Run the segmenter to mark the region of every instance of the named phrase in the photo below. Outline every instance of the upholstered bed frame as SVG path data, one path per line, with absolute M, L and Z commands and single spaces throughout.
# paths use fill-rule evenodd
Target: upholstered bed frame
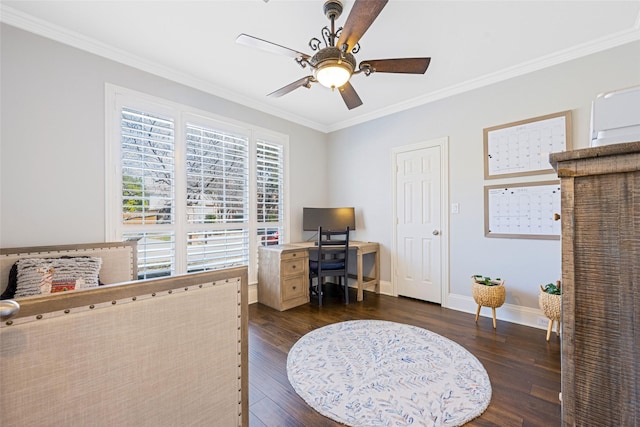
M 169 425 L 209 425 L 248 426 L 247 267 L 136 281 L 136 243 L 102 243 L 93 245 L 0 249 L 0 280 L 4 289 L 11 266 L 18 259 L 27 257 L 94 256 L 104 259 L 99 277 L 105 286 L 83 290 L 16 299 L 20 306 L 19 314 L 0 323 L 0 411 L 3 426 L 41 425 L 96 426 L 127 425 L 146 426 Z
M 102 283 L 107 284 L 126 282 L 137 279 L 137 262 L 136 241 L 117 242 L 52 246 L 26 247 L 20 248 L 0 248 L 0 293 L 5 290 L 8 282 L 10 269 L 16 261 L 26 258 L 54 258 L 64 256 L 88 256 L 102 258 L 102 265 L 99 276 Z

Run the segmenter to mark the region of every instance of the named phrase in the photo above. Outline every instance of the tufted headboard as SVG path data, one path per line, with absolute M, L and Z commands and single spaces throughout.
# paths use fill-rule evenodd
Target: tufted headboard
M 11 248 L 0 248 L 0 293 L 4 291 L 7 286 L 11 267 L 18 260 L 24 258 L 49 258 L 65 256 L 88 256 L 102 258 L 102 265 L 99 275 L 100 281 L 105 284 L 112 284 L 137 280 L 137 242 L 133 241 L 117 242 L 48 246 Z

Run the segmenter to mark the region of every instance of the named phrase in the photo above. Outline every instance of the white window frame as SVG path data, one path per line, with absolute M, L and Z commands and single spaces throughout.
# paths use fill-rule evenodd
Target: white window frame
M 290 233 L 289 171 L 289 137 L 284 134 L 213 114 L 193 107 L 107 83 L 105 89 L 105 241 L 121 241 L 126 228 L 122 223 L 121 199 L 122 195 L 121 151 L 121 109 L 125 106 L 174 118 L 175 130 L 176 207 L 174 224 L 162 224 L 154 226 L 159 230 L 173 230 L 176 237 L 175 260 L 175 274 L 186 274 L 187 262 L 187 246 L 180 244 L 182 236 L 186 236 L 188 226 L 186 220 L 182 201 L 186 200 L 184 184 L 185 175 L 184 158 L 185 124 L 189 122 L 235 133 L 245 134 L 249 140 L 249 208 L 248 223 L 240 225 L 249 229 L 249 283 L 257 283 L 257 261 L 258 245 L 257 230 L 265 225 L 257 222 L 256 143 L 258 139 L 281 145 L 283 149 L 283 217 L 281 223 L 268 223 L 267 227 L 281 227 L 285 234 L 279 238 L 281 243 L 289 243 Z

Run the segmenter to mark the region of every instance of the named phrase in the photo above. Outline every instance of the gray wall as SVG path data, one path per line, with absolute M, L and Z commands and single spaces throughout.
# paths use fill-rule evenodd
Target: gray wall
M 573 136 L 575 148 L 588 146 L 590 103 L 598 93 L 640 84 L 640 42 L 636 42 L 339 131 L 327 135 L 98 56 L 1 24 L 0 29 L 1 55 L 0 245 L 4 247 L 103 241 L 105 236 L 104 149 L 104 84 L 108 82 L 290 135 L 290 187 L 292 242 L 308 236 L 300 231 L 302 206 L 356 206 L 359 225 L 354 238 L 382 243 L 382 278 L 385 283 L 391 282 L 392 197 L 391 148 L 445 136 L 449 137 L 449 202 L 460 204 L 460 214 L 450 215 L 450 303 L 458 309 L 469 309 L 471 273 L 505 277 L 507 281 L 507 303 L 528 310 L 537 307 L 537 286 L 560 278 L 560 241 L 485 238 L 483 224 L 483 186 L 502 182 L 483 178 L 482 128 L 565 110 L 573 110 Z M 519 181 L 554 179 L 552 174 Z M 326 188 L 318 190 L 318 182 L 326 182 Z
M 0 28 L 1 65 L 0 72 L 2 113 L 1 117 L 0 184 L 1 199 L 0 216 L 0 246 L 7 247 L 104 241 L 105 237 L 105 100 L 105 83 L 110 83 L 188 105 L 226 117 L 289 135 L 290 151 L 290 194 L 292 241 L 301 240 L 301 212 L 304 205 L 322 205 L 326 203 L 328 193 L 316 184 L 326 180 L 326 135 L 316 131 L 228 101 L 124 65 L 3 24 Z
M 382 279 L 391 282 L 391 257 L 393 225 L 391 158 L 392 148 L 442 137 L 449 137 L 449 201 L 460 204 L 460 214 L 450 214 L 450 294 L 470 297 L 471 274 L 482 274 L 506 279 L 508 304 L 537 308 L 538 285 L 556 281 L 561 275 L 561 242 L 525 239 L 501 239 L 484 237 L 484 186 L 504 183 L 557 179 L 555 174 L 544 175 L 506 180 L 484 180 L 483 157 L 483 128 L 572 109 L 574 149 L 589 146 L 590 109 L 592 100 L 600 93 L 640 84 L 640 42 L 626 45 L 422 106 L 329 134 L 329 156 L 334 160 L 329 177 L 331 201 L 337 205 L 349 203 L 365 214 L 366 227 L 357 230 L 357 239 L 379 241 L 382 245 Z

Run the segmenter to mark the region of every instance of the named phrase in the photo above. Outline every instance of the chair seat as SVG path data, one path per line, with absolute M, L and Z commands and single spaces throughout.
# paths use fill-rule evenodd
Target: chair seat
M 337 260 L 334 262 L 326 262 L 326 261 L 322 263 L 322 270 L 341 270 L 345 268 L 345 264 L 343 260 Z M 315 261 L 311 260 L 310 263 L 310 270 L 315 273 L 318 271 L 318 261 Z
M 317 249 L 311 249 L 309 252 L 309 266 L 308 264 L 310 294 L 318 296 L 318 305 L 322 307 L 324 281 L 328 277 L 338 278 L 338 286 L 342 287 L 344 291 L 344 300 L 347 305 L 349 301 L 348 267 L 349 247 L 349 228 L 348 226 L 343 230 L 323 230 L 322 227 L 318 227 Z M 315 285 L 313 279 L 317 279 Z

